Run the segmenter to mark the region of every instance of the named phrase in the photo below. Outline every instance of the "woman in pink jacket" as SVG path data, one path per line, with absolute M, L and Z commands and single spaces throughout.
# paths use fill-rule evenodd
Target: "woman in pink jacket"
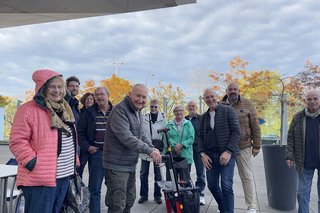
M 25 213 L 47 213 L 60 212 L 69 184 L 69 179 L 75 172 L 75 168 L 77 156 L 77 138 L 72 110 L 64 99 L 65 91 L 65 83 L 61 74 L 50 70 L 38 70 L 33 73 L 32 78 L 36 84 L 35 89 L 35 95 L 33 99 L 19 107 L 14 119 L 10 137 L 10 149 L 18 162 L 17 186 L 22 189 L 25 199 Z

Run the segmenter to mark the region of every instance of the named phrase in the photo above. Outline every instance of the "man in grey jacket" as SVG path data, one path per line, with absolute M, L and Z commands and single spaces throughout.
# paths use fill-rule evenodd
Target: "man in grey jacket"
M 106 127 L 106 134 L 103 153 L 103 165 L 106 170 L 105 181 L 107 188 L 105 203 L 108 207 L 108 213 L 129 213 L 131 208 L 133 205 L 136 197 L 135 174 L 139 153 L 144 153 L 149 155 L 157 165 L 161 162 L 161 155 L 159 151 L 153 147 L 152 143 L 147 138 L 143 130 L 143 117 L 140 110 L 146 106 L 147 88 L 142 84 L 135 84 L 132 88 L 128 96 L 126 96 L 122 102 L 115 106 L 110 115 Z

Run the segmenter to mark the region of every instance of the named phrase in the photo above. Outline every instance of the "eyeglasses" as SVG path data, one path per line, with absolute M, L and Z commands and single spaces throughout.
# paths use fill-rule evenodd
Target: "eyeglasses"
M 150 106 L 150 108 L 158 108 L 158 106 Z

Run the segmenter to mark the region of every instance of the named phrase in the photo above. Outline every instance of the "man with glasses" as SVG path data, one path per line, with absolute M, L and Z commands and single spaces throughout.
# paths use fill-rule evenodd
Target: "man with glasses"
M 109 99 L 109 91 L 104 87 L 98 87 L 94 92 L 95 104 L 85 110 L 81 115 L 78 127 L 79 144 L 81 148 L 80 160 L 81 162 L 88 161 L 89 179 L 90 201 L 90 213 L 100 213 L 101 188 L 102 183 L 105 173 L 102 162 L 102 156 L 105 138 L 106 123 L 108 119 L 110 113 L 112 109 L 112 105 Z
M 165 128 L 167 122 L 166 121 L 164 114 L 158 111 L 158 100 L 154 99 L 150 101 L 150 113 L 147 113 L 144 117 L 144 131 L 147 137 L 151 141 L 162 140 L 163 135 L 156 132 L 159 129 Z M 150 161 L 145 160 L 141 158 L 140 182 L 141 180 L 140 191 L 140 198 L 137 202 L 141 204 L 148 200 L 148 179 L 149 173 Z M 154 170 L 154 201 L 158 204 L 162 204 L 161 196 L 161 192 L 160 188 L 156 182 L 161 181 L 161 177 L 160 168 L 153 164 Z
M 79 91 L 80 82 L 78 78 L 76 76 L 72 76 L 66 79 L 67 93 L 65 97 L 66 100 L 69 104 L 72 110 L 73 114 L 75 118 L 76 123 L 78 122 L 80 113 L 79 104 L 79 100 L 75 97 L 78 95 Z

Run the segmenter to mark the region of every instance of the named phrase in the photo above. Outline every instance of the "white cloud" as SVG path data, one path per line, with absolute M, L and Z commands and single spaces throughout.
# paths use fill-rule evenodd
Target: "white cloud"
M 0 91 L 15 96 L 23 97 L 25 90 L 34 88 L 31 78 L 32 71 L 41 68 L 51 68 L 63 73 L 65 77 L 76 74 L 82 82 L 89 79 L 94 79 L 97 83 L 115 72 L 113 62 L 120 61 L 124 63 L 119 68 L 119 76 L 126 78 L 135 82 L 145 82 L 152 72 L 156 75 L 148 78 L 148 85 L 153 86 L 159 81 L 183 87 L 190 94 L 197 89 L 191 88 L 192 81 L 188 76 L 195 70 L 209 70 L 224 71 L 228 69 L 228 61 L 237 54 L 249 63 L 248 69 L 265 69 L 278 70 L 283 73 L 297 72 L 303 69 L 304 63 L 307 59 L 311 59 L 315 64 L 319 64 L 319 58 L 320 16 L 318 12 L 320 8 L 320 1 L 312 0 L 299 1 L 295 0 L 290 1 L 282 0 L 258 1 L 251 0 L 243 1 L 233 0 L 229 1 L 207 0 L 198 0 L 198 3 L 171 8 L 108 16 L 90 18 L 3 29 L 0 29 Z M 18 82 L 8 76 L 13 76 L 24 81 Z M 11 91 L 6 88 L 15 87 Z

